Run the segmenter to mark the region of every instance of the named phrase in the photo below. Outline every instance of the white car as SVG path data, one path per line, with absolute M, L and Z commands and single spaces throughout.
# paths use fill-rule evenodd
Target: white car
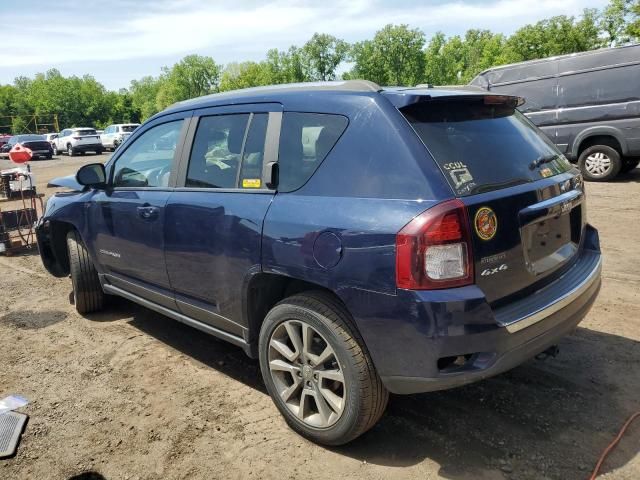
M 53 147 L 54 141 L 57 137 L 58 139 L 59 134 L 57 133 L 47 133 L 42 135 L 44 136 L 46 141 L 48 141 Z
M 65 152 L 71 157 L 78 153 L 83 154 L 89 150 L 98 154 L 102 154 L 104 150 L 99 136 L 94 128 L 68 128 L 59 133 L 58 137 L 51 141 L 55 155 Z
M 102 145 L 106 149 L 111 149 L 115 150 L 118 146 L 124 142 L 140 124 L 134 123 L 127 124 L 115 124 L 107 127 L 100 136 Z

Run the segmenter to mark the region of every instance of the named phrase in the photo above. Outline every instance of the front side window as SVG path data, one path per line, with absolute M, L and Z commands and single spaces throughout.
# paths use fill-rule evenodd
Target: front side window
M 278 190 L 286 192 L 298 189 L 310 178 L 337 142 L 347 126 L 348 122 L 347 118 L 341 115 L 291 112 L 284 112 L 280 137 L 278 163 L 280 173 Z
M 137 138 L 123 153 L 116 161 L 114 169 L 113 182 L 113 187 L 167 187 L 177 145 L 181 129 L 183 124 L 183 120 L 177 120 L 152 127 Z
M 262 188 L 262 169 L 264 158 L 264 149 L 268 119 L 268 113 L 258 113 L 256 114 L 232 114 L 204 117 L 200 119 L 194 140 L 189 162 L 186 183 L 186 187 L 203 188 L 238 188 L 249 189 Z

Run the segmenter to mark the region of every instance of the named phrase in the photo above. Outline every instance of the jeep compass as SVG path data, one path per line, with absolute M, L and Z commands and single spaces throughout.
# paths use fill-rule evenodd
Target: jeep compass
M 259 361 L 264 382 L 278 410 L 293 429 L 311 440 L 332 446 L 349 442 L 372 427 L 384 413 L 389 393 L 408 394 L 452 388 L 501 373 L 554 346 L 586 316 L 600 289 L 601 258 L 597 231 L 587 223 L 584 187 L 580 173 L 518 109 L 523 99 L 466 89 L 382 88 L 364 80 L 264 87 L 217 94 L 178 103 L 139 126 L 106 164 L 87 164 L 76 173 L 74 191 L 52 196 L 36 228 L 43 265 L 56 277 L 71 276 L 75 306 L 82 315 L 100 310 L 110 295 L 118 295 L 234 344 Z

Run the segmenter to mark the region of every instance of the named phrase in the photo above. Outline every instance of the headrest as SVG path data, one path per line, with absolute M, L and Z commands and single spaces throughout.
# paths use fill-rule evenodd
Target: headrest
M 233 122 L 227 136 L 228 148 L 230 153 L 240 154 L 241 152 L 246 127 L 246 123 L 242 123 L 240 126 L 237 122 Z

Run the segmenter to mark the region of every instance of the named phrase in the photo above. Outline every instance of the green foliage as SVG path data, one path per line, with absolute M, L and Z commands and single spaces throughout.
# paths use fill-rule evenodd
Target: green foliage
M 467 83 L 478 73 L 494 65 L 505 63 L 506 59 L 504 51 L 506 40 L 502 34 L 494 34 L 487 30 L 468 30 L 464 38 L 456 36 L 447 40 L 442 32 L 436 33 L 427 46 L 424 79 L 426 83 L 437 85 L 447 85 Z
M 327 34 L 315 33 L 302 47 L 292 46 L 286 50 L 270 49 L 262 61 L 233 62 L 223 67 L 207 56 L 189 55 L 171 67 L 164 67 L 158 77 L 147 76 L 132 81 L 128 89 L 111 92 L 89 75 L 65 77 L 57 70 L 53 69 L 32 78 L 17 77 L 11 85 L 0 85 L 0 118 L 0 130 L 12 129 L 16 133 L 27 129 L 28 118 L 34 114 L 58 114 L 60 127 L 83 126 L 103 127 L 111 123 L 144 121 L 159 111 L 176 102 L 212 93 L 263 85 L 335 79 L 345 60 L 353 63 L 352 69 L 341 76 L 345 79 L 367 79 L 382 85 L 412 85 L 427 83 L 436 85 L 465 84 L 482 71 L 492 66 L 622 44 L 634 39 L 640 40 L 640 0 L 612 0 L 601 12 L 586 8 L 580 16 L 556 16 L 521 28 L 509 37 L 486 30 L 469 29 L 464 36 L 447 37 L 439 31 L 427 41 L 423 32 L 405 25 L 387 25 L 369 39 L 349 45 L 343 40 Z
M 226 66 L 221 77 L 219 88 L 221 92 L 226 91 L 253 87 L 262 85 L 266 85 L 270 83 L 271 76 L 268 66 L 265 61 L 260 63 L 249 61 L 241 63 L 231 63 Z
M 171 68 L 164 67 L 163 76 L 156 99 L 158 109 L 162 110 L 173 103 L 209 94 L 216 92 L 222 67 L 210 57 L 195 55 L 190 55 L 185 57 Z
M 140 121 L 144 121 L 158 112 L 157 102 L 156 99 L 163 79 L 146 76 L 138 80 L 133 80 L 130 85 L 129 90 L 131 97 L 132 108 L 136 111 L 139 117 Z
M 597 11 L 585 9 L 581 19 L 577 20 L 573 17 L 557 16 L 520 28 L 506 41 L 506 60 L 512 62 L 528 60 L 569 53 L 584 51 L 599 47 L 601 42 L 597 25 Z
M 631 19 L 628 25 L 624 32 L 637 40 L 640 40 L 640 0 L 636 0 L 635 4 L 630 6 L 630 15 Z
M 631 4 L 630 0 L 612 0 L 604 9 L 600 17 L 598 26 L 603 33 L 605 46 L 613 46 L 630 41 L 629 34 L 626 32 L 629 21 L 630 10 Z
M 302 47 L 302 52 L 307 70 L 307 76 L 312 80 L 326 81 L 335 79 L 337 66 L 345 60 L 349 51 L 349 46 L 346 42 L 331 35 L 315 33 L 309 41 Z
M 364 78 L 375 82 L 381 85 L 414 85 L 423 80 L 425 61 L 423 49 L 425 42 L 424 33 L 417 29 L 411 29 L 406 25 L 388 25 L 374 35 L 373 40 L 366 40 L 353 45 L 351 56 L 355 64 L 353 70 L 349 73 L 348 78 Z

